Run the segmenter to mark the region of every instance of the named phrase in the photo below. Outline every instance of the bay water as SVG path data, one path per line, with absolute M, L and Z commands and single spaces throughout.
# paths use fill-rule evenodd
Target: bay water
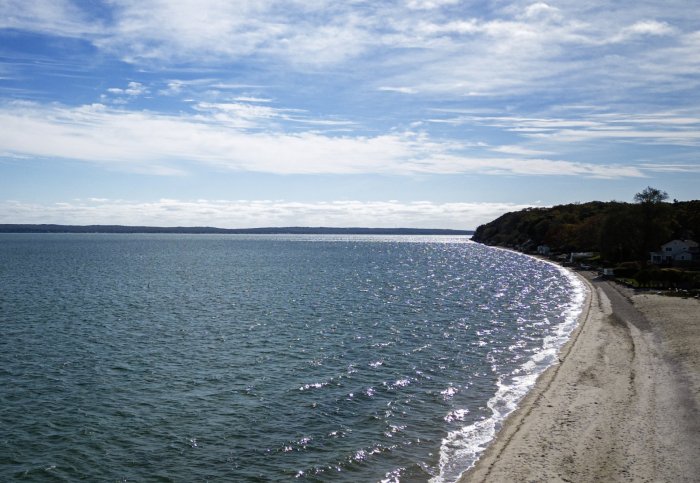
M 0 480 L 5 481 L 398 481 L 455 481 L 473 462 L 543 369 L 556 362 L 556 353 L 572 331 L 583 303 L 584 287 L 573 275 L 555 266 L 526 256 L 473 243 L 465 237 L 172 235 L 108 234 L 0 234 Z

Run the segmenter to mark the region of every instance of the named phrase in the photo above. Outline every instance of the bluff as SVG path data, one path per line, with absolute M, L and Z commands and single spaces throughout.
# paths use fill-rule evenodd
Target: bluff
M 660 245 L 672 239 L 693 239 L 697 241 L 700 237 L 700 200 L 646 203 L 604 202 L 597 201 L 553 206 L 548 208 L 528 208 L 520 211 L 507 213 L 492 221 L 477 228 L 471 240 L 490 245 L 508 247 L 534 251 L 538 245 L 548 245 L 553 252 L 599 252 L 602 260 L 613 262 L 647 260 L 649 251 L 658 250 Z

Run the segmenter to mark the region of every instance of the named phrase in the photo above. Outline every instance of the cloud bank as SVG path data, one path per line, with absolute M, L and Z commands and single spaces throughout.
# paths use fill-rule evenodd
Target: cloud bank
M 453 142 L 437 141 L 422 133 L 409 131 L 371 136 L 333 136 L 312 131 L 295 132 L 249 131 L 261 117 L 267 119 L 278 115 L 265 106 L 254 107 L 231 104 L 212 109 L 207 105 L 200 105 L 202 113 L 196 116 L 177 116 L 120 110 L 97 104 L 73 108 L 58 105 L 46 106 L 23 102 L 0 106 L 0 122 L 5 128 L 0 134 L 0 153 L 7 156 L 26 156 L 70 159 L 102 164 L 113 169 L 168 175 L 185 174 L 192 163 L 226 170 L 286 174 L 389 174 L 393 175 L 474 173 L 491 174 L 579 176 L 606 178 L 645 176 L 640 168 L 632 166 L 595 164 L 526 157 L 521 158 L 494 156 L 486 150 L 471 152 L 474 148 Z
M 497 217 L 506 212 L 519 210 L 532 205 L 504 203 L 452 203 L 377 201 L 339 201 L 307 203 L 269 200 L 193 200 L 189 201 L 166 199 L 145 202 L 102 199 L 88 199 L 44 204 L 13 201 L 0 202 L 0 223 L 46 223 L 87 225 L 92 224 L 113 224 L 159 226 L 211 226 L 223 228 L 246 228 L 280 226 L 375 227 L 457 228 L 472 229 Z

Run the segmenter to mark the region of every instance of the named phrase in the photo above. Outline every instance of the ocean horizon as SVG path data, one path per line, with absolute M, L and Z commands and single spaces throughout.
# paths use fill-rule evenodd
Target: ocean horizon
M 188 481 L 211 480 L 260 481 L 276 480 L 327 481 L 455 481 L 475 460 L 542 371 L 557 361 L 557 353 L 575 326 L 586 293 L 583 284 L 571 272 L 538 259 L 474 243 L 465 236 L 316 235 L 0 234 L 0 388 L 0 478 L 45 481 L 85 479 Z

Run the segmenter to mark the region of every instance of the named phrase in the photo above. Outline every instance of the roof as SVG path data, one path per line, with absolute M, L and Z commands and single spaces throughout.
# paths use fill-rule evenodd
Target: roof
M 685 240 L 675 239 L 663 244 L 662 246 L 664 246 L 677 242 L 682 243 L 689 247 L 697 247 L 699 246 L 698 242 L 696 242 L 692 240 Z

